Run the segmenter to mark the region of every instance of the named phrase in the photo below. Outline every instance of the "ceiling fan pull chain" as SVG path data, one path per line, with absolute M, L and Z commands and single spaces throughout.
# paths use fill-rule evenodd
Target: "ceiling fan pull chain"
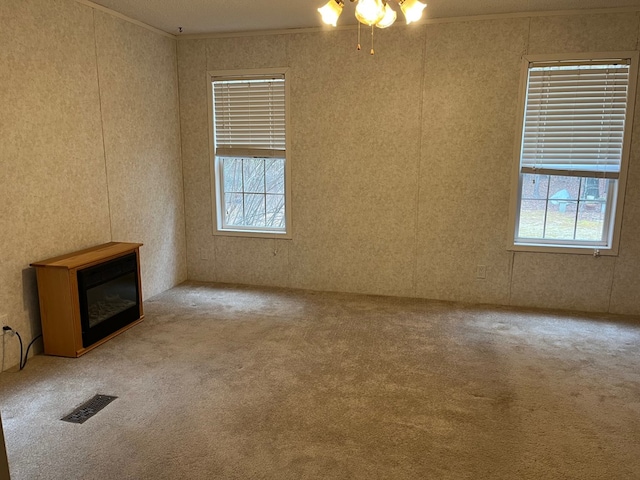
M 372 24 L 371 29 L 371 49 L 370 54 L 373 55 L 374 55 L 374 27 Z

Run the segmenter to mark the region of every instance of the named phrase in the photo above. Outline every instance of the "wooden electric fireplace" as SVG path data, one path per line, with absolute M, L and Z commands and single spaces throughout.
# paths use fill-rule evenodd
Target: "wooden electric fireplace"
M 139 243 L 110 242 L 106 244 L 30 264 L 36 269 L 45 354 L 69 357 L 78 357 L 140 322 L 144 318 L 140 278 Z

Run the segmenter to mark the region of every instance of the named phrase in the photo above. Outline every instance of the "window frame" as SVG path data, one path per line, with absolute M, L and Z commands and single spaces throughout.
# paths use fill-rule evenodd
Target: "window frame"
M 509 211 L 509 241 L 507 249 L 511 251 L 556 253 L 592 255 L 618 255 L 628 169 L 630 160 L 630 151 L 635 109 L 639 51 L 624 51 L 622 52 L 594 52 L 573 54 L 527 55 L 522 56 L 518 105 L 517 133 L 514 147 L 511 196 Z M 627 110 L 623 137 L 620 170 L 615 194 L 609 191 L 609 198 L 614 215 L 608 215 L 611 232 L 608 236 L 608 245 L 597 246 L 578 243 L 574 240 L 554 240 L 548 239 L 537 242 L 516 243 L 516 234 L 519 221 L 520 205 L 522 194 L 521 154 L 524 131 L 529 68 L 530 63 L 561 61 L 599 61 L 618 58 L 629 60 L 629 76 Z
M 292 239 L 291 191 L 290 104 L 290 93 L 291 75 L 288 67 L 280 68 L 231 70 L 215 70 L 207 72 L 208 116 L 210 169 L 213 235 L 221 236 L 287 239 Z M 214 80 L 260 79 L 272 75 L 279 75 L 284 77 L 285 96 L 285 135 L 284 178 L 285 224 L 284 231 L 280 232 L 261 227 L 232 228 L 224 227 L 224 198 L 223 178 L 220 159 L 215 154 L 215 130 L 214 119 L 213 86 Z M 236 157 L 239 158 L 248 158 L 252 156 L 250 155 Z

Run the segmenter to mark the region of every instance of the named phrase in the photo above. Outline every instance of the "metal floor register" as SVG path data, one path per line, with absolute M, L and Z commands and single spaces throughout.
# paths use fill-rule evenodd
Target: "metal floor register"
M 98 394 L 61 419 L 63 421 L 81 424 L 93 416 L 118 397 Z

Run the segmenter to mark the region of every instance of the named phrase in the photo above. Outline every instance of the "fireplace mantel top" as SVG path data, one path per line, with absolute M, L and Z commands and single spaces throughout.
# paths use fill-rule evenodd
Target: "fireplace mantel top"
M 137 249 L 144 244 L 138 243 L 116 242 L 110 242 L 104 244 L 56 257 L 36 262 L 31 263 L 31 267 L 49 267 L 71 269 L 88 265 L 105 259 L 110 257 L 114 257 Z

